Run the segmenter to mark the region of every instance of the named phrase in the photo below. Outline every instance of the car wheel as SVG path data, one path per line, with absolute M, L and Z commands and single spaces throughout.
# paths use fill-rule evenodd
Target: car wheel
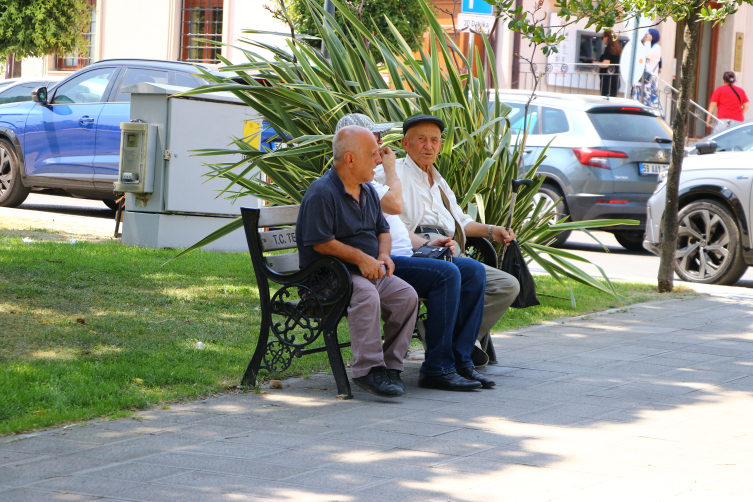
M 18 159 L 13 147 L 7 140 L 0 140 L 0 207 L 16 207 L 22 204 L 29 194 L 30 190 L 21 183 Z
M 696 201 L 682 208 L 678 215 L 678 239 L 675 260 L 675 271 L 683 281 L 712 284 L 735 284 L 747 269 L 743 256 L 739 229 L 733 216 L 725 207 L 715 201 Z
M 556 207 L 556 215 L 550 220 L 549 224 L 554 224 L 569 215 L 566 208 L 565 202 L 559 189 L 551 185 L 544 184 L 539 189 L 536 195 L 533 196 L 533 202 L 536 206 L 542 198 L 546 204 L 544 211 L 547 211 L 554 206 L 555 201 L 560 200 Z M 551 244 L 554 247 L 560 247 L 566 242 L 572 232 L 569 230 L 561 233 L 556 236 Z
M 113 210 L 117 210 L 119 205 L 116 201 L 117 200 L 109 199 L 103 199 L 103 202 L 109 209 Z
M 626 249 L 632 251 L 644 251 L 643 243 L 645 232 L 623 231 L 615 231 L 614 235 L 619 244 Z

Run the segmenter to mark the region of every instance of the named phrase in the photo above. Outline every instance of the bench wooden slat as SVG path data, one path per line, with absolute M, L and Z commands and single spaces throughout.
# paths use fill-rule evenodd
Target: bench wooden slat
M 258 227 L 270 227 L 286 225 L 294 225 L 296 222 L 300 206 L 298 205 L 291 206 L 278 206 L 264 207 L 260 209 Z
M 261 232 L 259 234 L 263 251 L 272 251 L 286 249 L 296 248 L 295 229 L 293 228 L 265 232 Z
M 274 271 L 278 273 L 287 273 L 294 272 L 299 270 L 299 257 L 298 253 L 289 253 L 289 254 L 266 256 L 265 258 L 269 267 Z

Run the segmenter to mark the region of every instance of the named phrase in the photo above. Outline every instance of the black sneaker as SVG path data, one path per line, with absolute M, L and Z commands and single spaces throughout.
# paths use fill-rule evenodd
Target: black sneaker
M 391 382 L 385 367 L 373 367 L 367 375 L 353 379 L 354 383 L 364 390 L 375 395 L 382 397 L 398 397 L 403 395 L 404 391 L 399 387 Z
M 405 393 L 405 385 L 400 376 L 401 371 L 392 369 L 387 369 L 387 374 L 389 379 L 392 384 L 400 388 Z

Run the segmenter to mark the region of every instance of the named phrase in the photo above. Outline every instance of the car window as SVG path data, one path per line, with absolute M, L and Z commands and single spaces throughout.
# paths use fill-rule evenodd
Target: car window
M 541 120 L 542 134 L 554 134 L 569 132 L 569 125 L 566 114 L 563 110 L 545 107 L 542 107 Z
M 124 93 L 123 89 L 132 85 L 145 82 L 147 83 L 168 84 L 168 71 L 164 71 L 152 69 L 134 68 L 128 68 L 121 82 L 115 102 L 130 102 L 131 97 L 130 93 Z
M 176 76 L 176 85 L 185 87 L 189 87 L 193 88 L 199 85 L 203 85 L 203 83 L 200 84 L 195 78 L 189 75 L 178 72 L 174 75 Z
M 512 108 L 508 118 L 510 122 L 513 135 L 521 134 L 524 129 L 524 115 L 525 105 L 521 103 L 505 103 Z M 537 126 L 538 116 L 538 106 L 530 106 L 529 109 L 528 126 L 529 134 L 539 134 Z
M 66 104 L 95 103 L 100 102 L 102 98 L 110 80 L 115 72 L 117 68 L 102 68 L 87 72 L 66 82 L 56 89 L 55 96 L 53 100 L 53 104 Z
M 618 113 L 588 113 L 589 118 L 600 136 L 604 140 L 631 142 L 642 142 L 653 143 L 657 137 L 671 139 L 669 132 L 658 116 L 630 113 Z
M 13 81 L 6 82 L 8 81 L 4 82 L 0 82 L 0 90 L 9 86 L 13 84 L 15 82 Z
M 26 82 L 9 88 L 5 88 L 0 87 L 0 104 L 14 103 L 17 102 L 31 101 L 31 91 L 38 87 L 42 86 L 43 82 Z
M 753 125 L 748 125 L 725 133 L 712 139 L 717 143 L 717 151 L 748 151 L 753 149 Z

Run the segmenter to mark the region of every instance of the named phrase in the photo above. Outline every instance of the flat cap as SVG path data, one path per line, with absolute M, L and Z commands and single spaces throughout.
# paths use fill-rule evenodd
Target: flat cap
M 385 123 L 375 124 L 371 118 L 363 114 L 356 113 L 346 115 L 339 120 L 336 126 L 335 133 L 344 127 L 353 126 L 358 126 L 363 127 L 374 133 L 380 133 L 388 131 L 396 124 L 392 123 Z
M 403 134 L 405 135 L 410 128 L 421 123 L 428 122 L 432 123 L 438 126 L 441 132 L 443 132 L 445 128 L 445 124 L 439 117 L 428 115 L 416 115 L 409 118 L 403 123 Z

